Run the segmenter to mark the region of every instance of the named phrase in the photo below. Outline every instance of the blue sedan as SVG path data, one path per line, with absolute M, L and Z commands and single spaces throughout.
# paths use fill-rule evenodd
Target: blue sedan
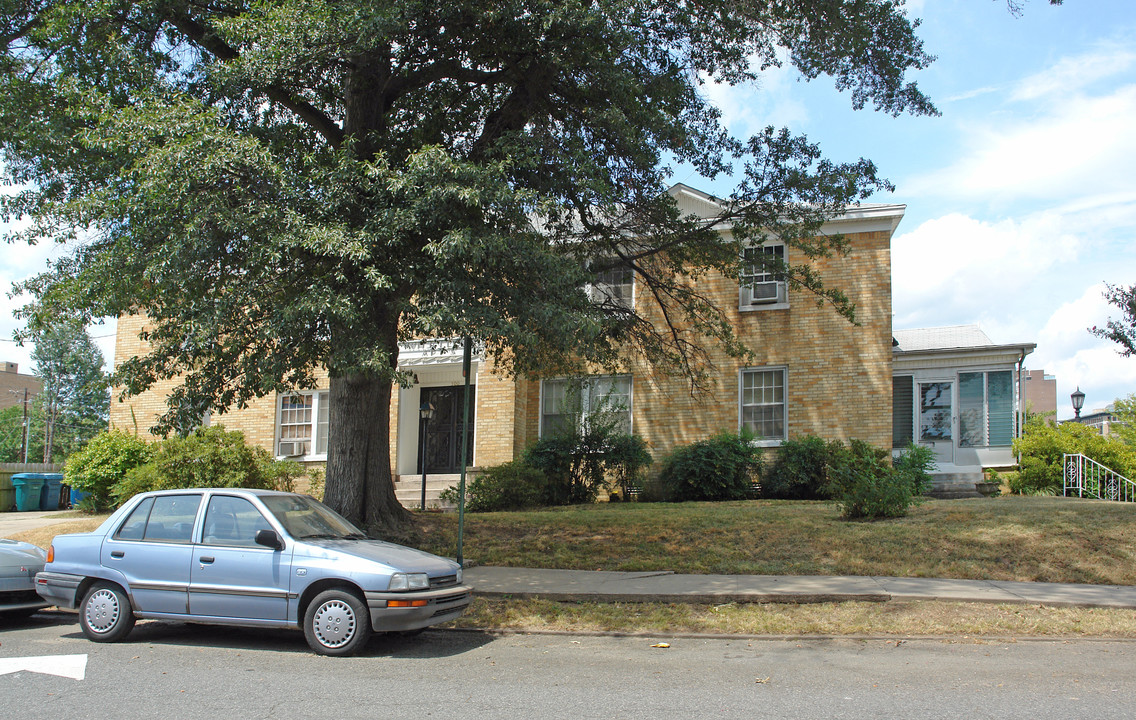
M 363 647 L 373 632 L 412 632 L 457 618 L 471 602 L 472 588 L 462 583 L 462 569 L 457 563 L 422 551 L 366 537 L 358 528 L 313 498 L 292 493 L 239 489 L 195 489 L 145 492 L 132 498 L 93 532 L 58 536 L 53 540 L 44 569 L 36 575 L 36 590 L 43 599 L 61 607 L 78 608 L 82 631 L 93 642 L 121 641 L 132 630 L 136 617 L 271 628 L 302 628 L 310 648 L 323 655 L 350 655 Z

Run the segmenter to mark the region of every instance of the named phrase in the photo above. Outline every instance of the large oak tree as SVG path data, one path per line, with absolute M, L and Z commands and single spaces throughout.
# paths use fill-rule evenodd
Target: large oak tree
M 31 224 L 8 240 L 64 242 L 72 248 L 45 273 L 22 284 L 37 300 L 24 311 L 31 331 L 61 317 L 82 321 L 128 313 L 145 314 L 150 353 L 119 366 L 115 379 L 127 393 L 140 393 L 160 378 L 180 378 L 158 430 L 186 430 L 202 417 L 271 393 L 312 385 L 320 367 L 330 372 L 331 412 L 326 498 L 348 518 L 372 524 L 397 524 L 407 517 L 394 497 L 390 476 L 388 412 L 401 339 L 476 336 L 501 369 L 530 375 L 614 364 L 631 351 L 700 385 L 707 340 L 744 352 L 719 309 L 689 280 L 709 271 L 737 272 L 740 244 L 773 235 L 812 256 L 842 251 L 840 238 L 813 239 L 822 222 L 845 206 L 887 185 L 865 159 L 841 165 L 825 160 L 805 138 L 772 128 L 748 140 L 730 136 L 704 92 L 705 83 L 745 83 L 761 68 L 789 62 L 807 80 L 830 75 L 855 106 L 929 115 L 935 108 L 904 74 L 930 62 L 899 0 L 367 0 L 0 0 L 0 142 L 5 180 L 17 190 L 2 199 L 3 218 L 28 217 Z M 674 163 L 709 179 L 729 172 L 739 182 L 713 221 L 682 217 L 663 186 Z M 616 265 L 634 271 L 644 315 L 579 292 L 590 273 Z M 850 317 L 854 311 L 838 288 L 824 288 L 803 263 L 778 269 Z M 721 221 L 736 229 L 726 242 L 714 228 Z

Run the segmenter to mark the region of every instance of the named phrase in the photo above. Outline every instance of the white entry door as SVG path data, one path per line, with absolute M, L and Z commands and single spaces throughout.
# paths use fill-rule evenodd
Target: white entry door
M 936 462 L 940 464 L 953 464 L 954 457 L 953 404 L 952 400 L 954 383 L 949 381 L 921 382 L 919 386 L 919 443 L 933 448 Z

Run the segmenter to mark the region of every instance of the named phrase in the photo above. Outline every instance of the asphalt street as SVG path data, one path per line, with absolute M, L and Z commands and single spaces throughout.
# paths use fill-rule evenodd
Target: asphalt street
M 0 630 L 0 690 L 5 716 L 25 720 L 72 718 L 184 718 L 225 717 L 290 719 L 403 717 L 408 718 L 675 718 L 706 717 L 769 718 L 982 718 L 1079 719 L 1132 717 L 1136 680 L 1136 643 L 1123 641 L 840 640 L 666 639 L 669 647 L 654 647 L 662 638 L 553 635 L 506 635 L 433 629 L 411 639 L 376 637 L 359 658 L 329 658 L 312 655 L 298 632 L 243 630 L 143 621 L 123 644 L 94 644 L 82 637 L 73 615 L 52 610 Z

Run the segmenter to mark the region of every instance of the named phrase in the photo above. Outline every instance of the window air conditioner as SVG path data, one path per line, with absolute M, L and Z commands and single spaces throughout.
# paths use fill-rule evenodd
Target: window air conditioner
M 750 287 L 750 305 L 758 305 L 775 303 L 780 300 L 780 283 L 776 281 L 756 283 Z
M 278 448 L 278 454 L 281 456 L 286 456 L 290 457 L 302 455 L 304 443 L 291 441 L 280 441 Z

